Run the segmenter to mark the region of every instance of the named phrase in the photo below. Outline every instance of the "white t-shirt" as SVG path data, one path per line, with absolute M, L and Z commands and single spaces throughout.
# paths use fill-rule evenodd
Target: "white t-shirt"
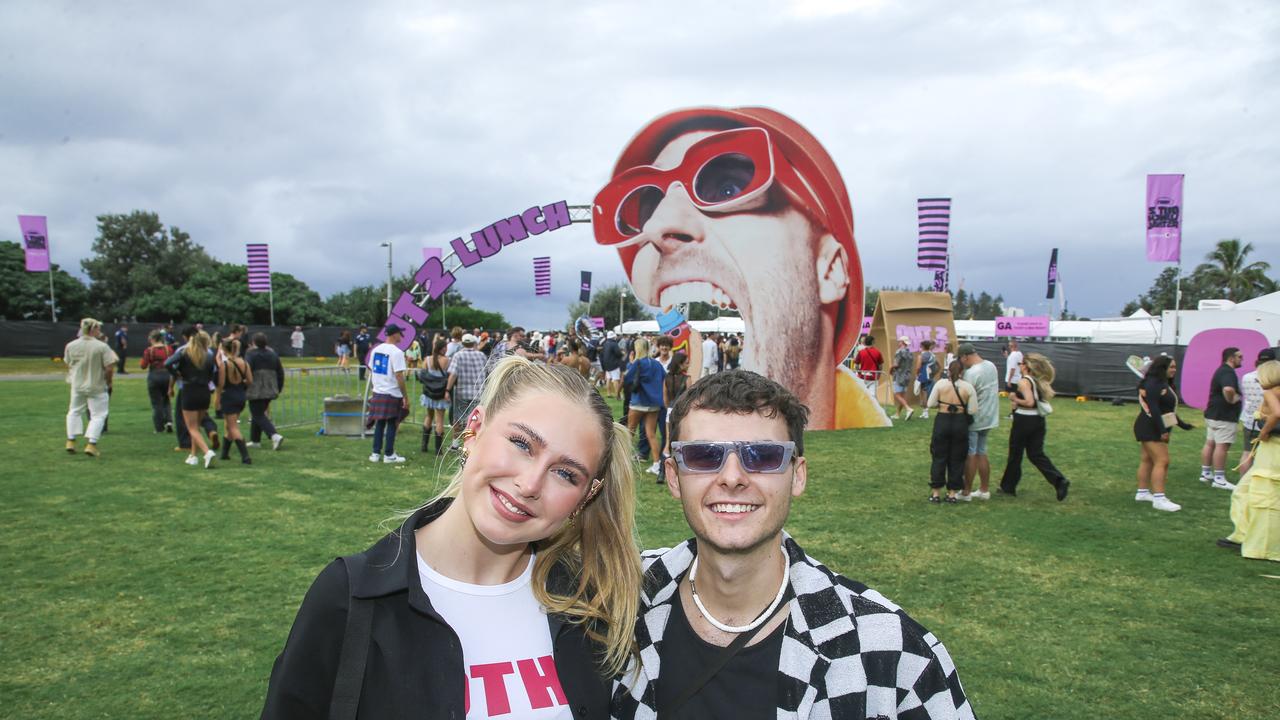
M 1015 384 L 1019 382 L 1022 376 L 1020 365 L 1023 361 L 1023 352 L 1016 350 L 1010 352 L 1006 360 L 1006 371 L 1005 378 L 1007 384 Z
M 703 341 L 702 348 L 703 355 L 702 360 L 702 367 L 713 369 L 717 367 L 718 355 L 718 348 L 716 342 L 709 338 Z
M 405 371 L 407 366 L 404 352 L 394 345 L 385 342 L 375 347 L 370 357 L 369 364 L 371 370 L 372 388 L 374 393 L 399 397 L 403 397 L 396 378 L 396 373 Z
M 533 594 L 531 585 L 533 558 L 518 578 L 502 585 L 475 585 L 454 580 L 439 573 L 418 556 L 417 561 L 421 583 L 433 607 L 458 635 L 462 647 L 466 686 L 467 718 L 501 717 L 505 720 L 571 720 L 572 714 L 555 669 L 552 640 L 546 616 Z

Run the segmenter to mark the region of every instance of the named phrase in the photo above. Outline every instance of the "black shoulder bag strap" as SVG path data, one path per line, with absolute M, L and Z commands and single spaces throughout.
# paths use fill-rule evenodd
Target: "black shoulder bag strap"
M 341 557 L 347 568 L 349 589 L 349 605 L 342 646 L 329 713 L 329 720 L 356 720 L 371 634 L 372 600 L 355 597 L 350 591 L 353 587 L 355 571 L 364 569 L 364 557 L 359 555 Z
M 669 707 L 660 708 L 658 714 L 658 720 L 663 720 L 674 716 L 677 710 L 681 707 L 690 699 L 745 646 L 753 636 L 757 634 L 758 630 L 754 632 L 745 632 L 737 636 L 731 644 L 726 647 L 716 660 L 704 667 L 703 672 L 694 678 L 674 700 Z M 674 611 L 678 612 L 682 610 L 677 606 Z

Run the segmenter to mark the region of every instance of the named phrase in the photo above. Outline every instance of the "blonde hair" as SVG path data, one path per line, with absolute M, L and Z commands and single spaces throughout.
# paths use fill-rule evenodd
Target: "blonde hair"
M 605 646 L 601 669 L 610 676 L 619 674 L 634 651 L 634 627 L 641 589 L 641 570 L 635 520 L 634 468 L 630 458 L 630 435 L 626 428 L 614 422 L 610 408 L 586 379 L 568 366 L 536 364 L 514 354 L 500 361 L 487 379 L 478 402 L 490 418 L 531 391 L 550 393 L 581 402 L 597 421 L 605 447 L 598 471 L 599 491 L 579 511 L 577 519 L 566 523 L 548 538 L 532 543 L 536 552 L 532 586 L 536 599 L 547 611 L 567 615 L 573 623 L 583 625 L 587 636 Z M 552 569 L 562 562 L 577 579 L 566 595 L 553 592 L 547 586 Z M 463 474 L 460 467 L 444 490 L 427 503 L 459 496 Z
M 649 347 L 649 341 L 643 337 L 639 337 L 634 341 L 633 350 L 637 360 L 650 356 Z
M 188 342 L 186 352 L 188 358 L 192 364 L 199 368 L 203 368 L 208 359 L 208 355 L 211 342 L 210 336 L 202 330 L 195 333 Z
M 1259 383 L 1264 390 L 1268 390 L 1280 385 L 1280 361 L 1272 360 L 1263 363 L 1257 366 L 1256 370 Z
M 1041 400 L 1048 400 L 1054 397 L 1056 393 L 1050 385 L 1055 378 L 1055 371 L 1053 365 L 1046 356 L 1036 353 L 1027 353 L 1024 358 L 1028 371 L 1027 375 L 1035 385 Z

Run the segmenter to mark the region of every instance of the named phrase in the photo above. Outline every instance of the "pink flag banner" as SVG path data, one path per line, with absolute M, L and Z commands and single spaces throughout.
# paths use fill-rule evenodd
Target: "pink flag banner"
M 1147 211 L 1146 234 L 1147 260 L 1160 262 L 1180 262 L 1180 245 L 1183 216 L 1183 190 L 1184 174 L 1149 174 L 1147 179 L 1146 207 Z
M 248 286 L 250 293 L 268 293 L 272 291 L 268 246 L 264 243 L 251 243 L 246 245 L 248 264 L 247 268 Z
M 29 272 L 47 272 L 51 270 L 48 244 L 47 223 L 47 216 L 19 215 L 18 218 L 23 239 L 25 254 L 25 269 Z
M 424 262 L 436 259 L 442 259 L 442 248 L 438 247 L 423 247 L 422 250 Z

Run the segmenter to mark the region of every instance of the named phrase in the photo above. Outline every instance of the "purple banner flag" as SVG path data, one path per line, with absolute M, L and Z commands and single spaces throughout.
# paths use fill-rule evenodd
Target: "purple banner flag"
M 435 259 L 442 259 L 442 248 L 438 247 L 422 247 L 423 261 L 426 262 Z
M 580 271 L 581 276 L 580 293 L 580 302 L 589 303 L 590 301 L 592 274 L 590 271 Z
M 268 245 L 264 243 L 246 245 L 248 260 L 248 286 L 251 293 L 271 292 L 272 288 L 268 252 Z
M 535 296 L 543 296 L 550 295 L 551 291 L 551 274 L 550 265 L 551 261 L 550 257 L 537 257 L 533 259 L 535 291 Z
M 1146 233 L 1147 260 L 1161 262 L 1180 262 L 1180 245 L 1183 216 L 1183 188 L 1184 174 L 1149 174 L 1147 178 L 1146 208 L 1147 212 Z
M 51 270 L 48 244 L 47 217 L 43 216 L 19 215 L 18 218 L 23 239 L 25 254 L 25 269 L 29 272 L 47 272 Z
M 917 200 L 918 214 L 918 235 L 917 266 L 922 269 L 945 270 L 947 265 L 949 226 L 951 210 L 951 198 L 922 198 Z
M 1055 296 L 1058 274 L 1057 266 L 1058 260 L 1058 248 L 1053 248 L 1052 251 L 1047 273 L 1047 290 L 1046 299 L 1053 299 Z

